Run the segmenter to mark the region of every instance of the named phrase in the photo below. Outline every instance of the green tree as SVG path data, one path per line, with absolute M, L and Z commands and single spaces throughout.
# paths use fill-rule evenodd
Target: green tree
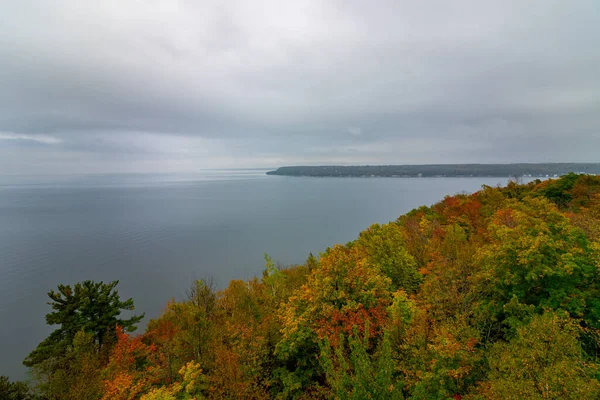
M 362 232 L 354 245 L 362 249 L 366 254 L 366 258 L 369 263 L 380 269 L 382 273 L 391 279 L 393 290 L 401 288 L 409 292 L 413 292 L 417 289 L 422 278 L 417 269 L 415 260 L 404 247 L 405 240 L 399 225 L 395 223 L 391 223 L 383 225 L 375 224 Z
M 530 323 L 517 329 L 516 335 L 509 343 L 499 342 L 493 346 L 488 357 L 490 368 L 489 381 L 481 385 L 480 394 L 487 399 L 600 399 L 600 384 L 594 376 L 598 367 L 586 363 L 578 339 L 578 324 L 565 314 L 549 312 L 539 316 L 534 316 Z
M 402 399 L 402 382 L 396 372 L 392 354 L 390 342 L 387 336 L 383 338 L 376 353 L 371 355 L 367 323 L 364 337 L 361 338 L 356 328 L 348 340 L 348 346 L 343 345 L 344 341 L 343 334 L 339 341 L 342 345 L 333 349 L 326 337 L 320 345 L 321 350 L 320 363 L 325 372 L 327 382 L 330 386 L 336 399 L 345 400 L 380 399 Z
M 35 400 L 40 398 L 33 394 L 32 394 L 29 387 L 27 383 L 19 381 L 15 382 L 10 382 L 9 378 L 5 376 L 0 376 L 0 400 Z
M 66 354 L 59 358 L 45 361 L 34 368 L 34 373 L 40 378 L 38 388 L 48 399 L 73 400 L 85 399 L 89 400 L 100 399 L 102 392 L 102 385 L 100 377 L 100 361 L 98 351 L 98 344 L 94 343 L 93 334 L 80 331 L 74 337 L 72 346 L 68 346 Z
M 126 319 L 118 318 L 123 310 L 134 311 L 134 304 L 131 298 L 122 302 L 116 289 L 118 280 L 107 284 L 101 282 L 97 283 L 89 280 L 73 285 L 58 285 L 58 291 L 51 290 L 48 294 L 51 300 L 49 304 L 53 311 L 46 315 L 46 324 L 60 326 L 53 332 L 32 351 L 23 362 L 27 367 L 33 367 L 47 360 L 64 356 L 71 345 L 78 331 L 83 331 L 91 334 L 100 351 L 105 341 L 114 339 L 115 326 L 118 325 L 130 332 L 136 330 L 136 325 L 144 316 L 144 314 Z
M 484 319 L 495 320 L 504 325 L 510 316 L 505 305 L 510 302 L 533 307 L 535 312 L 539 314 L 546 309 L 556 310 L 561 309 L 568 311 L 572 317 L 584 319 L 586 323 L 596 328 L 600 319 L 600 306 L 598 281 L 599 272 L 595 264 L 596 251 L 583 231 L 574 226 L 569 219 L 547 200 L 540 198 L 527 198 L 520 202 L 512 201 L 509 208 L 499 210 L 493 217 L 489 227 L 492 238 L 492 243 L 481 248 L 477 256 L 483 267 L 476 279 L 485 297 L 481 300 L 478 312 L 482 315 L 487 315 Z
M 311 252 L 308 257 L 305 263 L 305 266 L 308 268 L 309 272 L 310 272 L 316 268 L 318 267 L 318 261 L 316 257 Z
M 549 180 L 540 185 L 537 192 L 556 204 L 558 206 L 563 208 L 566 207 L 573 198 L 571 191 L 575 185 L 579 178 L 584 176 L 573 173 L 569 173 L 556 180 Z

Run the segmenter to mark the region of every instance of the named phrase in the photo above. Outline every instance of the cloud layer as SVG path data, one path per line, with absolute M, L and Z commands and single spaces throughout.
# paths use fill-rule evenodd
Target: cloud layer
M 596 1 L 377 1 L 227 1 L 119 0 L 99 2 L 25 0 L 0 4 L 0 172 L 17 173 L 85 171 L 94 172 L 189 171 L 204 167 L 273 166 L 283 164 L 486 162 L 543 161 L 600 161 L 600 4 Z

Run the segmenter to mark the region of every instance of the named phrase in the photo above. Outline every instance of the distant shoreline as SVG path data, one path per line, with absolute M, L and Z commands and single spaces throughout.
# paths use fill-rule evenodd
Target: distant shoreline
M 270 175 L 306 177 L 379 177 L 402 178 L 439 177 L 514 177 L 540 178 L 557 177 L 570 173 L 600 174 L 600 163 L 520 163 L 516 164 L 442 164 L 420 165 L 389 165 L 339 166 L 284 166 L 265 174 Z

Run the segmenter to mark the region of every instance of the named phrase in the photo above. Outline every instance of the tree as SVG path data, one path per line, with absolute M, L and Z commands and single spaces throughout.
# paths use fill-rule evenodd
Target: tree
M 572 225 L 571 221 L 546 199 L 527 198 L 520 202 L 513 201 L 508 208 L 500 210 L 494 215 L 489 226 L 493 242 L 481 248 L 477 256 L 483 268 L 478 274 L 477 280 L 485 297 L 480 303 L 478 312 L 490 319 L 505 324 L 511 316 L 505 306 L 509 302 L 534 307 L 534 311 L 539 314 L 546 309 L 555 310 L 560 309 L 568 311 L 572 317 L 581 318 L 592 327 L 598 328 L 600 317 L 600 302 L 597 297 L 600 290 L 598 284 L 599 272 L 595 264 L 596 251 L 583 231 Z
M 124 332 L 120 327 L 116 327 L 115 332 L 117 340 L 111 351 L 108 363 L 102 372 L 104 389 L 102 400 L 128 400 L 138 398 L 155 386 L 168 383 L 167 363 L 156 350 L 156 345 L 146 345 L 143 335 L 133 337 Z
M 403 246 L 404 240 L 400 226 L 396 222 L 383 225 L 375 224 L 361 233 L 355 244 L 358 247 L 363 250 L 369 263 L 380 269 L 382 273 L 391 279 L 393 289 L 402 288 L 408 292 L 412 292 L 416 291 L 422 278 L 417 269 L 415 260 L 407 251 Z
M 420 321 L 414 321 L 413 326 L 407 334 L 405 345 L 400 347 L 401 368 L 409 378 L 407 383 L 414 385 L 411 389 L 411 399 L 418 400 L 443 400 L 451 398 L 459 398 L 466 393 L 473 384 L 481 377 L 482 353 L 477 347 L 479 343 L 478 331 L 469 325 L 466 317 L 456 316 L 437 323 L 430 320 Z M 422 312 L 417 318 L 424 316 Z
M 368 322 L 365 331 L 365 335 L 361 338 L 356 328 L 348 340 L 348 349 L 344 346 L 339 346 L 333 350 L 326 337 L 320 345 L 321 350 L 320 361 L 328 382 L 336 399 L 345 400 L 380 399 L 402 399 L 402 382 L 396 374 L 389 338 L 385 335 L 379 346 L 378 351 L 371 355 L 369 349 Z M 344 339 L 343 335 L 338 342 L 343 343 Z
M 489 381 L 482 384 L 480 392 L 487 399 L 600 399 L 600 383 L 594 377 L 597 368 L 586 363 L 580 346 L 577 340 L 579 325 L 565 314 L 549 312 L 539 316 L 534 316 L 530 323 L 517 329 L 515 337 L 508 343 L 499 342 L 492 347 L 489 357 L 490 370 Z
M 548 180 L 539 185 L 538 189 L 536 191 L 554 203 L 559 207 L 563 208 L 566 207 L 573 198 L 571 191 L 581 176 L 583 176 L 573 173 L 569 173 L 556 180 Z
M 118 325 L 130 332 L 136 330 L 136 325 L 143 318 L 144 314 L 126 319 L 118 318 L 123 310 L 134 310 L 134 304 L 131 298 L 125 301 L 121 301 L 118 293 L 115 289 L 119 281 L 115 281 L 107 284 L 101 282 L 97 283 L 89 280 L 73 285 L 58 285 L 58 291 L 51 290 L 48 294 L 51 300 L 48 304 L 54 310 L 46 315 L 46 324 L 60 326 L 53 332 L 32 351 L 23 362 L 27 367 L 33 367 L 45 361 L 62 357 L 73 343 L 76 334 L 80 331 L 92 334 L 94 341 L 98 346 L 99 352 L 107 339 L 114 339 L 115 326 Z
M 99 399 L 102 395 L 102 386 L 100 376 L 100 360 L 98 352 L 98 346 L 94 341 L 93 334 L 80 331 L 75 335 L 72 346 L 69 346 L 64 356 L 55 360 L 45 362 L 35 367 L 35 373 L 43 378 L 39 381 L 38 389 L 50 399 L 71 400 L 85 399 L 90 400 Z M 43 379 L 50 376 L 50 379 Z
M 262 280 L 254 279 L 247 282 L 231 281 L 228 287 L 219 294 L 217 303 L 219 311 L 217 321 L 219 334 L 215 336 L 209 347 L 215 358 L 212 369 L 210 370 L 211 398 L 268 398 L 268 391 L 271 387 L 271 373 L 274 366 L 273 349 L 279 338 L 280 325 L 276 316 L 277 304 L 280 298 L 286 297 L 287 285 L 296 279 L 288 279 L 284 272 L 274 267 L 273 263 L 267 262 L 267 268 L 270 272 L 263 273 Z
M 24 382 L 19 381 L 15 382 L 10 382 L 8 377 L 4 376 L 0 376 L 0 400 L 35 400 L 39 398 L 30 392 L 29 386 Z
M 370 334 L 374 341 L 381 337 L 387 320 L 387 307 L 392 304 L 391 279 L 383 275 L 378 267 L 374 266 L 365 259 L 364 251 L 358 246 L 350 245 L 344 246 L 337 245 L 325 252 L 319 262 L 319 267 L 313 270 L 305 285 L 298 289 L 280 309 L 280 315 L 283 326 L 281 331 L 282 338 L 277 345 L 275 352 L 286 365 L 286 370 L 279 370 L 280 378 L 286 390 L 291 392 L 304 390 L 322 375 L 322 369 L 317 361 L 319 350 L 318 342 L 326 337 L 333 348 L 338 348 L 340 334 L 351 335 L 355 327 L 362 335 L 366 322 L 370 327 Z
M 305 266 L 308 268 L 309 272 L 318 267 L 318 261 L 316 257 L 311 252 L 308 257 L 305 263 Z
M 206 377 L 203 375 L 199 363 L 189 362 L 178 371 L 182 378 L 182 382 L 175 383 L 169 387 L 164 386 L 154 389 L 141 397 L 141 400 L 200 400 L 205 398 L 204 394 L 207 388 Z

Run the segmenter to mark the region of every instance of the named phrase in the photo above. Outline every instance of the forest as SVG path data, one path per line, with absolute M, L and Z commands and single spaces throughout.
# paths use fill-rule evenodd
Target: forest
M 50 290 L 46 322 L 57 329 L 24 359 L 32 378 L 27 382 L 12 382 L 6 377 L 0 378 L 0 400 L 31 399 L 174 400 L 209 399 L 600 399 L 600 176 L 569 174 L 556 179 L 521 184 L 513 180 L 504 187 L 483 187 L 477 193 L 448 196 L 435 205 L 420 207 L 387 224 L 370 226 L 351 242 L 329 248 L 317 257 L 310 254 L 304 264 L 282 267 L 266 255 L 263 274 L 248 281 L 234 280 L 219 291 L 209 278 L 192 283 L 185 301 L 169 301 L 161 315 L 148 323 L 143 334 L 134 332 L 143 315 L 133 315 L 134 301 L 120 299 L 116 282 L 82 282 Z

